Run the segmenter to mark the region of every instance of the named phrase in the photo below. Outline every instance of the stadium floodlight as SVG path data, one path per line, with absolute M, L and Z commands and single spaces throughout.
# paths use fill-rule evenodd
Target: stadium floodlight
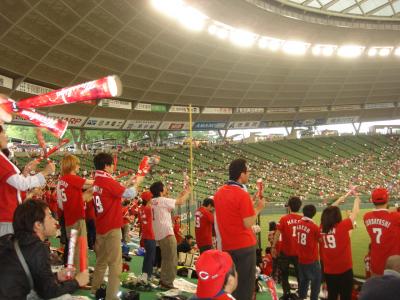
M 340 46 L 337 52 L 338 55 L 342 57 L 348 58 L 352 58 L 359 57 L 363 52 L 365 48 L 366 47 L 355 45 L 343 45 L 345 46 Z
M 258 41 L 258 44 L 259 48 L 264 49 L 266 49 L 267 48 L 269 43 L 268 39 L 264 38 L 260 38 Z
M 379 56 L 384 57 L 385 57 L 389 56 L 391 52 L 394 49 L 391 47 L 384 47 L 380 49 L 379 52 Z
M 182 15 L 182 9 L 184 8 L 184 4 L 182 0 L 152 0 L 151 2 L 154 8 L 166 15 L 173 18 L 179 18 L 180 15 Z
M 234 29 L 230 31 L 230 39 L 232 43 L 238 46 L 243 47 L 251 47 L 254 43 L 256 39 L 257 36 L 253 33 L 242 29 Z
M 211 24 L 208 28 L 208 32 L 212 35 L 215 35 L 218 29 L 218 28 L 215 24 Z
M 282 40 L 274 39 L 270 39 L 268 43 L 268 49 L 272 51 L 276 51 L 279 50 L 283 43 L 283 41 Z
M 194 31 L 201 31 L 205 27 L 206 21 L 208 17 L 196 9 L 195 9 L 191 7 L 185 7 L 180 10 L 178 17 L 179 22 L 187 28 Z
M 304 55 L 309 47 L 311 45 L 308 43 L 297 41 L 287 41 L 283 44 L 282 49 L 283 51 L 288 54 L 293 55 Z
M 400 56 L 400 47 L 397 47 L 395 51 L 394 50 L 394 54 L 397 56 Z
M 378 53 L 378 49 L 374 47 L 375 48 L 370 48 L 368 51 L 368 56 L 376 56 Z
M 228 37 L 229 33 L 228 29 L 221 27 L 222 28 L 218 28 L 217 31 L 216 36 L 221 39 L 226 39 Z
M 312 47 L 312 54 L 316 56 L 318 56 L 322 54 L 322 49 L 323 49 L 321 45 L 316 45 Z

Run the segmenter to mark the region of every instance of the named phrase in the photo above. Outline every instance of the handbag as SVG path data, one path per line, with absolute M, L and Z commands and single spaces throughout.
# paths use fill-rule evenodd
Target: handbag
M 34 288 L 33 280 L 28 266 L 22 253 L 17 240 L 14 240 L 13 244 L 19 260 L 24 270 L 29 282 L 30 290 L 30 291 L 26 298 L 28 300 L 42 300 L 37 294 Z

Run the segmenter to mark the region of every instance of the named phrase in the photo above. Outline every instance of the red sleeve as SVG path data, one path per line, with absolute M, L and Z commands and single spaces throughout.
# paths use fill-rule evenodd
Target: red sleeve
M 207 210 L 206 217 L 210 223 L 214 224 L 214 218 L 212 213 L 208 211 Z
M 9 177 L 13 175 L 17 174 L 16 170 L 13 168 L 11 164 L 7 161 L 0 155 L 0 181 L 5 182 L 6 182 Z
M 80 177 L 81 176 L 74 175 L 70 177 L 70 179 L 68 183 L 75 187 L 79 189 L 82 189 L 86 180 L 85 179 Z
M 255 214 L 254 208 L 249 194 L 246 192 L 244 193 L 243 194 L 243 199 L 241 199 L 239 206 L 240 212 L 239 212 L 242 219 L 256 215 Z
M 282 224 L 286 223 L 284 221 L 285 216 L 282 216 L 277 224 L 277 230 L 279 230 L 282 234 L 282 232 L 283 231 Z
M 344 230 L 349 231 L 353 229 L 353 223 L 350 218 L 347 218 L 341 222 L 341 226 L 342 226 Z
M 114 180 L 109 180 L 107 184 L 108 186 L 108 188 L 111 194 L 116 197 L 121 198 L 126 188 L 123 186 L 118 182 Z

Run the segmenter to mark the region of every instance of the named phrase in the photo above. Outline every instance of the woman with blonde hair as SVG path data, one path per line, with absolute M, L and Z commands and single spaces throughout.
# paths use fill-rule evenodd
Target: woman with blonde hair
M 61 161 L 61 174 L 57 186 L 57 198 L 59 207 L 63 212 L 63 216 L 67 234 L 67 242 L 72 229 L 76 229 L 78 232 L 78 237 L 83 237 L 87 240 L 87 233 L 85 219 L 85 201 L 90 201 L 92 197 L 92 189 L 90 188 L 93 184 L 93 180 L 85 179 L 77 175 L 80 167 L 80 162 L 79 158 L 73 155 L 66 155 Z M 74 266 L 78 272 L 79 270 L 79 247 L 75 247 Z M 64 259 L 65 261 L 68 253 L 64 253 Z M 64 248 L 68 251 L 68 246 Z

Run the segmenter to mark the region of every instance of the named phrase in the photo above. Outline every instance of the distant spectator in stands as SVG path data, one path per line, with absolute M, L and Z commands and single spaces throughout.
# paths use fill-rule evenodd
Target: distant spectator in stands
M 192 235 L 186 235 L 182 241 L 177 247 L 177 252 L 189 253 L 193 252 L 193 246 L 194 240 Z
M 253 293 L 255 285 L 256 267 L 256 238 L 252 230 L 252 226 L 255 225 L 257 216 L 264 207 L 264 199 L 259 200 L 255 209 L 253 206 L 253 202 L 245 186 L 248 182 L 250 173 L 244 159 L 236 159 L 231 162 L 229 166 L 229 180 L 226 184 L 219 188 L 214 196 L 215 214 L 215 228 L 217 239 L 218 247 L 230 254 L 236 266 L 239 278 L 239 282 L 238 287 L 234 293 L 234 297 L 241 300 L 249 300 L 253 297 Z
M 212 198 L 207 198 L 203 200 L 202 206 L 197 209 L 195 213 L 195 230 L 196 242 L 198 247 L 200 251 L 200 254 L 205 251 L 213 248 L 212 238 L 214 219 L 213 213 L 214 209 L 214 202 Z
M 359 300 L 394 299 L 400 299 L 400 255 L 393 255 L 395 256 L 390 256 L 387 260 L 383 276 L 373 277 L 367 280 L 362 287 Z
M 217 299 L 221 300 L 235 300 L 235 298 L 231 295 L 237 287 L 238 281 L 238 275 L 231 257 L 228 253 L 217 250 L 208 250 L 201 254 L 196 263 L 196 271 L 198 275 L 198 282 L 195 296 L 190 299 L 193 300 Z
M 160 247 L 162 260 L 161 261 L 160 287 L 170 289 L 174 287 L 173 282 L 176 276 L 177 258 L 177 244 L 173 229 L 171 213 L 175 206 L 182 205 L 189 195 L 190 191 L 189 188 L 180 193 L 179 197 L 176 199 L 167 198 L 169 192 L 166 186 L 160 181 L 156 181 L 150 187 L 150 191 L 153 196 L 152 202 L 153 214 L 153 227 L 156 241 L 158 241 Z
M 46 182 L 45 177 L 55 172 L 55 164 L 51 162 L 48 162 L 45 168 L 38 174 L 31 176 L 23 176 L 20 171 L 8 158 L 10 152 L 7 147 L 8 139 L 5 131 L 3 125 L 0 124 L 0 200 L 0 237 L 7 234 L 13 233 L 13 227 L 12 225 L 14 212 L 17 206 L 22 203 L 21 192 L 37 187 L 45 186 Z M 31 170 L 35 170 L 39 162 L 36 160 L 31 161 L 33 162 L 28 163 L 25 167 L 24 173 L 29 174 Z
M 5 236 L 0 239 L 0 299 L 28 299 L 27 296 L 30 292 L 30 285 L 27 276 L 17 255 L 15 247 L 19 247 L 33 280 L 33 288 L 40 298 L 47 299 L 58 297 L 68 293 L 72 293 L 82 286 L 86 285 L 89 280 L 88 270 L 77 274 L 73 280 L 68 280 L 65 268 L 54 275 L 50 265 L 50 258 L 48 246 L 45 242 L 46 239 L 55 236 L 57 230 L 56 226 L 57 222 L 52 216 L 47 204 L 43 201 L 39 200 L 27 200 L 17 207 L 15 211 L 13 225 L 15 235 L 9 235 Z

